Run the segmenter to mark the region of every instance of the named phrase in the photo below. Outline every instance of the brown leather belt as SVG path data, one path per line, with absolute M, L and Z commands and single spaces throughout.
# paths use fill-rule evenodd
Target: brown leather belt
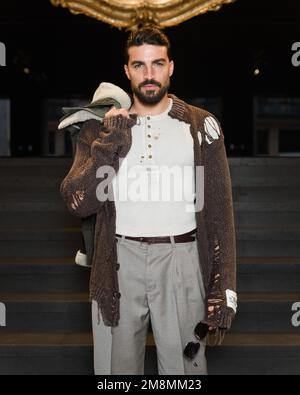
M 172 241 L 171 240 L 170 236 L 154 237 L 139 237 L 125 236 L 125 240 L 126 239 L 142 242 L 153 243 L 169 243 Z M 195 240 L 196 238 L 196 234 L 197 228 L 194 229 L 186 233 L 179 235 L 174 235 L 174 241 L 177 243 L 190 242 Z M 116 237 L 121 237 L 123 236 L 119 234 L 115 234 Z

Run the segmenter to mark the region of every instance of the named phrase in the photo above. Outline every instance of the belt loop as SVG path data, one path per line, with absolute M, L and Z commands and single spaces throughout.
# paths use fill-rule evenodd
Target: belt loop
M 125 235 L 122 235 L 120 242 L 121 243 L 123 244 L 125 240 Z
M 170 240 L 172 245 L 172 248 L 176 248 L 176 243 L 174 239 L 174 236 L 170 236 Z

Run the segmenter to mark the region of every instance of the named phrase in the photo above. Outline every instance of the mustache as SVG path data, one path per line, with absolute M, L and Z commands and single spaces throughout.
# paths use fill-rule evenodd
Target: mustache
M 147 80 L 143 82 L 144 83 L 139 84 L 139 88 L 140 88 L 146 85 L 157 85 L 155 86 L 161 87 L 161 84 L 158 82 L 154 80 Z

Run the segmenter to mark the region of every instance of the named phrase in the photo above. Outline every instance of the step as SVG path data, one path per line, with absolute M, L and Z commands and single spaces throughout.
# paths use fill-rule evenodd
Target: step
M 21 170 L 17 169 L 15 171 L 13 174 L 5 175 L 7 174 L 1 174 L 1 185 L 2 189 L 8 191 L 12 190 L 12 191 L 20 189 L 27 190 L 33 194 L 33 189 L 43 188 L 45 189 L 49 188 L 58 191 L 61 183 L 63 179 L 67 174 L 69 169 L 67 167 L 57 170 L 57 174 L 50 174 L 45 177 L 43 176 L 37 177 L 31 174 L 31 171 L 27 174 L 23 174 Z
M 254 187 L 238 186 L 232 187 L 233 197 L 234 202 L 245 202 L 243 203 L 252 202 L 268 202 L 266 203 L 274 202 L 278 202 L 287 203 L 292 202 L 296 203 L 299 202 L 300 196 L 300 185 L 296 186 L 286 186 L 284 187 L 279 184 L 275 186 Z
M 250 158 L 245 157 L 241 158 L 229 158 L 230 173 L 232 180 L 232 186 L 259 186 L 263 187 L 280 185 L 281 187 L 288 186 L 299 186 L 299 177 L 298 177 L 300 165 L 300 158 L 284 158 L 280 157 L 268 158 Z
M 0 242 L 0 248 L 2 251 L 1 256 L 5 258 L 16 257 L 21 257 L 25 256 L 33 258 L 56 258 L 61 257 L 66 258 L 73 255 L 75 256 L 76 252 L 81 244 L 81 239 L 78 235 L 78 238 L 74 240 L 63 240 L 61 241 L 57 240 L 31 241 L 24 240 L 18 241 Z
M 11 229 L 28 225 L 28 223 L 37 228 L 43 225 L 50 228 L 65 227 L 80 227 L 81 220 L 72 215 L 67 209 L 65 203 L 59 198 L 55 203 L 54 199 L 50 201 L 41 201 L 37 198 L 27 201 L 14 201 L 10 199 L 0 204 L 0 223 L 2 228 Z M 244 206 L 245 210 L 237 208 L 235 203 L 234 215 L 236 230 L 238 234 L 239 229 L 255 228 L 263 228 L 267 229 L 276 227 L 279 228 L 284 226 L 297 228 L 300 222 L 300 202 L 298 208 L 293 206 L 293 209 L 279 210 L 267 210 L 263 211 L 256 207 L 251 212 L 250 207 Z M 261 206 L 261 203 L 256 204 Z
M 60 177 L 50 178 L 50 177 L 39 179 L 32 177 L 33 176 L 20 178 L 20 176 L 10 177 L 9 178 L 1 177 L 1 188 L 2 192 L 0 198 L 0 202 L 4 202 L 8 199 L 40 199 L 49 200 L 49 194 L 51 198 L 61 198 L 60 191 L 60 185 L 65 175 L 61 175 Z M 233 200 L 237 203 L 246 203 L 265 202 L 269 203 L 273 202 L 282 203 L 291 202 L 295 203 L 299 202 L 300 192 L 300 185 L 292 186 L 283 186 L 278 183 L 277 185 L 267 186 L 232 186 Z
M 239 228 L 237 231 L 237 238 L 238 240 L 271 241 L 275 240 L 277 241 L 296 240 L 300 240 L 300 227 L 298 223 L 296 226 L 283 225 L 278 227 L 276 226 L 268 228 L 263 227 L 251 227 Z
M 18 200 L 17 202 L 14 201 L 10 202 L 8 201 L 0 203 L 0 212 L 24 211 L 31 212 L 41 212 L 39 213 L 58 211 L 62 213 L 68 213 L 68 215 L 72 215 L 67 211 L 65 204 L 62 199 L 61 200 L 53 202 L 51 200 L 45 201 L 38 201 L 34 202 L 34 204 L 30 201 L 22 201 Z M 18 226 L 18 222 L 14 225 Z
M 66 333 L 57 334 L 49 333 L 38 334 L 34 333 L 21 334 L 7 333 L 2 334 L 0 338 L 0 373 L 10 375 L 93 375 L 93 356 L 92 335 L 90 332 L 86 333 Z M 156 374 L 156 355 L 154 346 L 147 346 L 145 358 L 145 374 Z
M 66 258 L 74 255 L 81 245 L 82 236 L 80 228 L 50 228 L 47 226 L 44 228 L 27 227 L 19 228 L 9 228 L 0 230 L 0 242 L 1 256 L 4 258 L 14 257 L 51 258 L 57 258 L 61 257 Z M 300 256 L 300 234 L 298 228 L 292 229 L 287 229 L 284 231 L 270 229 L 268 230 L 255 228 L 249 229 L 236 230 L 237 242 L 236 246 L 237 250 L 237 255 L 241 257 L 270 257 L 274 256 L 283 257 L 287 256 L 291 257 L 296 256 Z
M 2 228 L 11 229 L 15 229 L 16 227 L 25 228 L 29 223 L 32 227 L 39 228 L 43 226 L 47 226 L 49 228 L 68 228 L 75 227 L 79 228 L 81 225 L 81 220 L 73 216 L 67 211 L 62 207 L 61 210 L 50 211 L 49 208 L 45 211 L 39 211 L 34 208 L 30 210 L 17 211 L 10 207 L 10 210 L 0 210 L 0 223 Z
M 0 244 L 1 256 L 2 258 L 15 257 L 22 258 L 20 257 L 45 258 L 56 258 L 61 257 L 65 258 L 75 255 L 76 251 L 80 248 L 82 238 L 80 228 L 52 228 L 46 227 L 36 228 L 30 226 L 26 228 L 0 229 Z
M 300 234 L 299 225 L 296 226 L 274 227 L 266 229 L 265 227 L 249 227 L 236 229 L 237 247 L 237 255 L 241 257 L 250 257 L 263 256 L 267 257 L 272 256 L 276 256 L 280 257 L 287 256 L 300 256 L 300 241 L 299 243 Z
M 267 228 L 272 227 L 282 227 L 282 224 L 286 224 L 287 226 L 291 226 L 295 227 L 300 225 L 300 210 L 296 211 L 248 211 L 234 210 L 235 225 L 238 233 L 239 228 L 254 227 L 263 227 Z
M 22 202 L 22 207 L 24 210 L 19 209 L 15 210 L 12 204 L 5 204 L 6 210 L 1 210 L 1 203 L 0 206 L 0 223 L 2 228 L 13 229 L 17 227 L 24 228 L 29 224 L 33 227 L 39 228 L 42 226 L 46 226 L 50 228 L 60 228 L 80 227 L 81 220 L 70 214 L 66 209 L 63 202 L 60 207 L 50 207 L 44 204 L 45 210 L 41 210 L 42 204 L 38 203 L 39 207 L 27 205 Z M 264 212 L 260 211 L 256 212 L 247 212 L 235 211 L 235 219 L 236 231 L 238 232 L 239 228 L 254 227 L 265 227 L 265 228 L 282 226 L 282 224 L 287 224 L 294 227 L 298 226 L 300 222 L 300 210 L 298 211 L 294 211 L 278 212 L 274 211 L 270 212 Z
M 207 350 L 208 370 L 209 374 L 216 375 L 285 375 L 289 374 L 296 375 L 300 375 L 300 334 L 298 330 L 298 334 L 288 334 L 284 333 L 276 334 L 232 334 L 228 333 L 225 338 L 224 343 L 221 347 L 210 348 Z
M 71 167 L 72 163 L 72 158 L 57 157 L 53 158 L 47 158 L 43 157 L 39 158 L 31 157 L 33 158 L 0 158 L 0 175 L 3 179 L 18 175 L 22 178 L 26 177 L 41 178 L 48 178 L 60 176 Z
M 16 225 L 13 229 L 0 228 L 0 241 L 34 240 L 38 240 L 42 241 L 47 240 L 71 240 L 77 237 L 81 231 L 80 227 L 50 227 L 46 224 L 36 227 L 31 224 L 27 224 L 27 226 L 17 227 Z M 255 241 L 300 241 L 300 227 L 299 224 L 297 226 L 275 227 L 271 227 L 267 229 L 264 227 L 253 227 L 239 228 L 236 233 L 237 239 L 242 241 L 246 240 Z
M 89 294 L 87 293 L 65 293 L 61 294 L 57 293 L 43 293 L 39 294 L 23 293 L 10 293 L 6 294 L 0 293 L 0 301 L 5 304 L 6 312 L 6 326 L 0 330 L 2 333 L 11 332 L 19 333 L 34 332 L 49 332 L 54 333 L 65 332 L 76 333 L 92 331 L 91 320 L 91 305 L 89 301 Z
M 91 307 L 88 293 L 42 293 L 38 294 L 26 293 L 11 293 L 6 294 L 0 293 L 0 301 L 5 304 L 6 310 L 6 327 L 2 328 L 2 333 L 11 332 L 19 333 L 30 332 L 86 332 L 91 330 Z M 293 314 L 291 307 L 296 302 L 300 302 L 300 293 L 291 294 L 274 294 L 258 293 L 244 294 L 240 293 L 238 303 L 238 313 L 232 325 L 231 333 L 257 333 L 272 332 L 299 333 L 299 328 L 292 325 L 291 319 Z
M 4 188 L 1 184 L 1 189 L 0 204 L 8 202 L 11 204 L 17 204 L 20 202 L 32 202 L 33 206 L 35 202 L 48 202 L 48 201 L 60 203 L 62 199 L 59 188 L 59 185 L 53 186 L 43 186 L 41 185 L 24 187 L 19 185 L 14 187 Z
M 263 167 L 259 166 L 254 170 L 246 171 L 249 170 L 242 167 L 236 169 L 230 168 L 231 183 L 233 188 L 238 187 L 257 187 L 261 188 L 281 186 L 282 188 L 289 187 L 299 188 L 299 168 L 300 166 L 298 162 L 298 166 L 295 168 L 289 167 L 283 168 L 279 165 L 274 169 L 273 174 L 270 174 L 269 168 L 263 169 Z
M 232 324 L 231 333 L 246 333 L 250 334 L 271 333 L 299 333 L 299 327 L 295 327 L 292 322 L 292 317 L 295 313 L 292 309 L 293 304 L 296 302 L 300 302 L 300 293 L 238 293 L 238 312 L 235 319 Z
M 270 240 L 255 240 L 255 235 L 253 240 L 237 240 L 236 248 L 237 256 L 243 258 L 266 257 L 271 257 L 275 256 L 280 257 L 292 257 L 300 255 L 300 243 L 297 239 L 295 240 L 282 240 L 278 239 Z
M 252 176 L 258 174 L 264 175 L 283 176 L 291 173 L 295 174 L 300 165 L 300 157 L 233 157 L 229 157 L 228 160 L 232 175 L 241 174 L 245 177 L 248 176 Z M 44 168 L 57 169 L 63 169 L 66 167 L 71 166 L 72 162 L 72 157 L 28 157 L 24 158 L 0 158 L 0 170 L 5 169 L 4 175 L 9 171 L 13 171 L 21 167 L 25 171 L 30 172 L 33 168 L 46 169 Z
M 65 333 L 42 333 L 26 334 L 2 333 L 0 339 L 0 371 L 2 375 L 49 375 L 89 375 L 93 374 L 93 365 L 92 338 L 91 333 Z
M 0 339 L 0 370 L 2 374 L 58 374 L 62 375 L 71 374 L 93 374 L 92 347 L 92 333 L 78 334 L 63 333 L 61 334 L 3 334 Z M 300 374 L 300 334 L 252 334 L 232 334 L 228 333 L 222 346 L 213 348 L 207 347 L 208 370 L 210 375 L 219 374 L 230 374 L 265 375 Z M 153 337 L 149 334 L 147 342 L 145 361 L 145 374 L 155 374 L 157 370 L 156 353 Z
M 26 258 L 22 257 L 4 258 L 0 258 L 0 293 L 8 293 L 16 291 L 19 293 L 44 293 L 85 292 L 89 281 L 90 269 L 81 267 L 75 264 L 74 259 L 77 249 L 74 249 L 73 258 L 69 256 L 65 259 L 61 258 Z M 266 258 L 262 257 L 254 258 L 255 257 L 247 258 L 238 257 L 237 262 L 237 286 L 238 292 L 251 293 L 256 292 L 267 292 L 271 293 L 282 292 L 298 292 L 300 281 L 300 258 L 296 257 L 285 257 L 281 258 L 275 257 Z
M 0 230 L 0 241 L 15 241 L 22 240 L 29 241 L 33 240 L 37 241 L 54 240 L 71 240 L 75 238 L 80 234 L 80 228 L 50 228 L 46 225 L 38 228 L 33 227 L 30 223 L 28 226 L 19 228 L 17 227 L 8 230 L 1 227 Z
M 299 187 L 299 178 L 300 158 L 250 158 L 244 157 L 242 158 L 229 158 L 230 173 L 233 187 L 252 187 L 283 186 L 292 186 Z M 0 171 L 1 179 L 6 180 L 10 179 L 17 182 L 25 178 L 39 180 L 45 180 L 53 178 L 62 179 L 68 172 L 72 164 L 72 158 L 0 158 Z M 13 184 L 8 181 L 7 186 Z M 13 182 L 14 186 L 17 183 Z
M 272 200 L 268 202 L 263 201 L 251 202 L 233 202 L 234 212 L 242 212 L 246 213 L 255 212 L 269 212 L 267 213 L 277 212 L 279 213 L 287 211 L 292 212 L 299 212 L 299 201 L 293 201 L 278 202 Z
M 89 279 L 90 275 L 90 269 L 76 265 L 73 258 L 52 258 L 48 259 L 44 258 L 19 258 L 15 257 L 10 259 L 6 258 L 0 258 L 0 287 L 1 293 L 9 293 L 13 292 L 22 293 L 65 293 L 88 292 Z M 74 257 L 77 250 L 75 248 L 74 253 Z
M 237 262 L 237 288 L 239 292 L 248 293 L 266 292 L 273 293 L 294 292 L 299 292 L 300 276 L 300 257 L 272 257 L 250 257 L 246 258 L 238 257 Z
M 12 189 L 20 187 L 27 189 L 31 187 L 55 187 L 59 186 L 62 181 L 68 173 L 71 167 L 71 163 L 70 166 L 41 166 L 35 165 L 28 167 L 22 167 L 8 168 L 4 170 L 0 167 L 0 178 L 3 183 L 3 187 L 5 190 Z

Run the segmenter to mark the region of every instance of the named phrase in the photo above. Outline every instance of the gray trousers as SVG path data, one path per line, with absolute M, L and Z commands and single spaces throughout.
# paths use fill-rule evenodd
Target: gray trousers
M 149 320 L 150 316 L 157 353 L 158 371 L 159 375 L 197 375 L 207 374 L 205 351 L 205 341 L 201 341 L 201 345 L 197 355 L 193 361 L 186 359 L 183 354 L 184 347 L 190 341 L 196 341 L 193 333 L 195 325 L 204 318 L 205 312 L 204 302 L 205 298 L 205 291 L 199 265 L 197 241 L 182 243 L 175 243 L 172 236 L 172 243 L 163 243 L 151 244 L 125 239 L 123 236 L 117 240 L 117 251 L 120 268 L 118 272 L 119 288 L 121 294 L 120 303 L 120 319 L 117 327 L 105 327 L 100 313 L 100 324 L 98 321 L 97 302 L 92 300 L 92 313 L 94 348 L 94 370 L 96 375 L 144 375 L 144 360 Z

